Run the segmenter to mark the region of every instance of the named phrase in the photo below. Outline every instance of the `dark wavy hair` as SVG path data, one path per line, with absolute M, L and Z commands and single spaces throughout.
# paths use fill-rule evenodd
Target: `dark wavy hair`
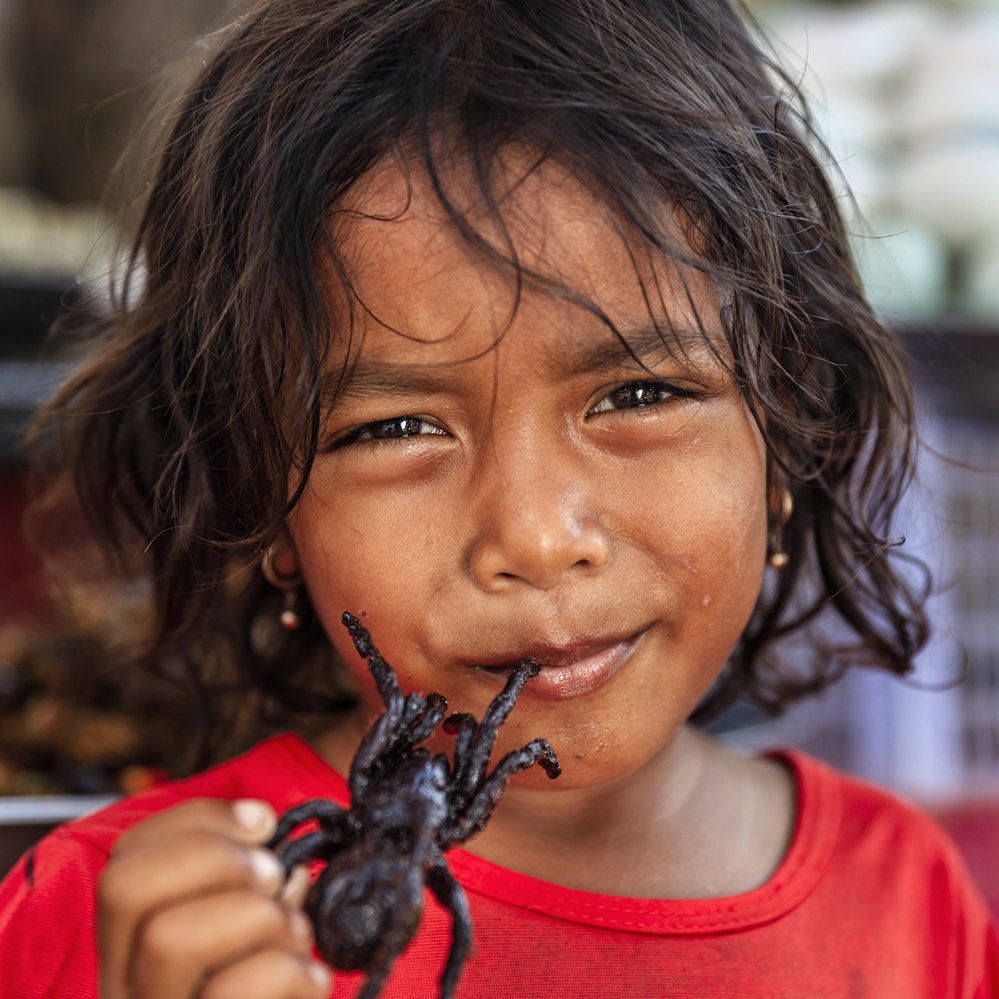
M 726 291 L 723 317 L 732 373 L 766 437 L 769 483 L 790 488 L 795 510 L 782 535 L 789 563 L 765 585 L 751 622 L 692 722 L 705 724 L 742 694 L 771 714 L 828 685 L 857 663 L 906 674 L 929 633 L 923 606 L 930 576 L 890 538 L 891 519 L 914 470 L 916 441 L 911 386 L 901 347 L 865 301 L 823 161 L 830 160 L 805 105 L 746 11 L 715 0 L 266 0 L 199 43 L 184 84 L 168 109 L 124 265 L 88 331 L 88 357 L 37 416 L 27 441 L 43 475 L 66 486 L 115 572 L 148 581 L 151 616 L 140 660 L 145 667 L 189 683 L 205 737 L 199 764 L 214 758 L 226 700 L 255 693 L 261 721 L 325 715 L 346 703 L 333 682 L 332 648 L 313 614 L 297 634 L 265 633 L 280 595 L 257 572 L 261 557 L 299 498 L 320 440 L 324 406 L 336 401 L 337 373 L 329 370 L 333 347 L 351 341 L 354 319 L 349 267 L 330 220 L 341 198 L 376 164 L 390 156 L 417 157 L 462 238 L 521 285 L 525 280 L 607 317 L 584 296 L 524 267 L 511 248 L 488 241 L 448 196 L 449 163 L 468 164 L 494 220 L 504 227 L 490 172 L 503 145 L 514 141 L 568 166 L 649 249 L 695 267 Z M 810 639 L 807 662 L 778 655 L 773 644 L 813 623 L 829 607 L 840 620 L 829 637 Z M 331 272 L 347 306 L 347 322 L 334 320 L 328 299 Z M 687 220 L 680 244 L 664 222 L 664 203 Z

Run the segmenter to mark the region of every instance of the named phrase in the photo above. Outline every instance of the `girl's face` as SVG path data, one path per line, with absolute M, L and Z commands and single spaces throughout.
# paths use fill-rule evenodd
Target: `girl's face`
M 591 314 L 526 287 L 513 324 L 497 347 L 488 349 L 512 312 L 512 283 L 474 255 L 447 224 L 426 179 L 414 169 L 408 209 L 405 179 L 395 166 L 381 167 L 356 188 L 350 206 L 382 219 L 350 217 L 347 238 L 358 296 L 387 329 L 360 309 L 365 336 L 354 380 L 329 415 L 323 448 L 289 526 L 294 548 L 280 567 L 288 572 L 297 558 L 312 602 L 339 656 L 361 682 L 367 718 L 382 707 L 340 618 L 344 610 L 360 615 L 406 691 L 440 691 L 454 710 L 480 714 L 502 685 L 504 673 L 476 668 L 476 663 L 517 660 L 532 650 L 539 658 L 577 659 L 617 645 L 611 654 L 531 680 L 498 738 L 499 753 L 544 736 L 554 745 L 565 772 L 557 787 L 594 785 L 629 773 L 667 746 L 717 676 L 752 613 L 764 572 L 767 516 L 764 443 L 735 386 L 700 341 L 693 310 L 675 273 L 656 264 L 662 306 L 650 270 L 646 284 L 662 328 L 693 329 L 688 362 L 673 360 L 658 338 L 642 333 L 652 325 L 632 259 L 597 200 L 549 161 L 502 201 L 520 260 L 586 293 L 609 315 L 654 376 L 615 349 L 619 340 Z M 688 286 L 705 326 L 723 347 L 717 304 L 708 281 L 688 273 Z M 540 786 L 548 780 L 533 767 L 519 780 Z

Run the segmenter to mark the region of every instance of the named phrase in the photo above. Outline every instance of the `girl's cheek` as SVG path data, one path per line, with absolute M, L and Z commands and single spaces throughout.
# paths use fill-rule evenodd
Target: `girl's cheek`
M 764 477 L 751 467 L 735 468 L 722 464 L 701 469 L 697 481 L 690 481 L 683 503 L 659 512 L 658 535 L 670 539 L 663 550 L 666 572 L 683 604 L 683 618 L 691 624 L 723 619 L 730 620 L 747 618 L 756 603 L 762 583 L 766 552 L 766 512 L 764 498 Z M 649 548 L 655 550 L 656 540 L 649 537 Z M 646 511 L 646 521 L 653 522 L 652 511 Z

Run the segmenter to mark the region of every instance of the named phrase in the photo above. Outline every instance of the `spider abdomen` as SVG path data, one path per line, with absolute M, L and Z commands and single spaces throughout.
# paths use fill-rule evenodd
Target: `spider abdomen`
M 322 873 L 310 891 L 304 907 L 317 930 L 316 947 L 327 963 L 344 970 L 365 969 L 378 959 L 389 941 L 401 941 L 403 947 L 412 938 L 420 921 L 423 904 L 424 873 L 421 865 L 414 865 L 412 857 L 383 846 L 374 857 L 369 848 L 355 846 L 334 859 Z

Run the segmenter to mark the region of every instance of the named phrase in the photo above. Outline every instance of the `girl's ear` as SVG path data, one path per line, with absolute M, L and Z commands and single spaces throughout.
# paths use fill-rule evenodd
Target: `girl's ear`
M 266 550 L 261 561 L 261 571 L 270 583 L 279 589 L 286 589 L 301 582 L 301 574 L 297 554 L 291 541 L 286 532 L 282 531 L 278 537 Z
M 779 529 L 785 527 L 793 512 L 794 506 L 793 497 L 787 486 L 778 481 L 773 481 L 769 489 L 768 504 L 769 519 L 772 524 Z
M 286 532 L 282 531 L 277 540 L 266 549 L 261 561 L 261 571 L 270 584 L 284 592 L 284 606 L 279 618 L 281 625 L 288 630 L 298 630 L 302 625 L 303 619 L 298 606 L 299 594 L 303 578 L 293 545 Z
M 767 561 L 771 567 L 778 570 L 782 569 L 788 564 L 789 558 L 783 547 L 783 529 L 790 519 L 794 509 L 793 497 L 789 489 L 780 482 L 772 482 L 769 492 Z

